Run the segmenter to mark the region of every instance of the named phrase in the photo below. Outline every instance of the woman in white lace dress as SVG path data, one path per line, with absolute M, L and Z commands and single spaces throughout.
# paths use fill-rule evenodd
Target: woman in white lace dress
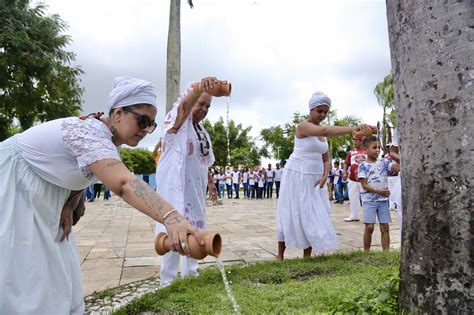
M 309 101 L 309 118 L 296 127 L 294 150 L 283 170 L 280 189 L 280 196 L 278 200 L 276 219 L 276 235 L 278 243 L 278 260 L 283 260 L 286 246 L 290 246 L 303 249 L 303 257 L 310 257 L 313 250 L 317 252 L 323 252 L 333 249 L 337 244 L 336 233 L 332 226 L 330 216 L 330 206 L 327 189 L 325 185 L 330 164 L 328 154 L 328 145 L 326 137 L 332 137 L 351 133 L 357 130 L 369 128 L 365 125 L 354 127 L 320 126 L 320 124 L 326 117 L 332 101 L 323 92 L 315 92 Z
M 0 212 L 0 247 L 2 251 L 0 258 L 0 314 L 83 314 L 84 306 L 80 266 L 74 236 L 70 235 L 72 199 L 73 192 L 82 190 L 99 179 L 112 191 L 138 210 L 163 223 L 173 240 L 174 249 L 182 254 L 188 254 L 187 233 L 195 234 L 202 242 L 202 232 L 193 227 L 161 197 L 143 181 L 132 175 L 121 161 L 117 147 L 123 144 L 134 146 L 156 127 L 156 96 L 149 82 L 129 77 L 116 78 L 108 101 L 109 117 L 80 119 L 75 117 L 54 120 L 33 127 L 0 143 L 0 200 L 2 205 Z M 204 85 L 202 90 L 206 91 L 209 87 Z

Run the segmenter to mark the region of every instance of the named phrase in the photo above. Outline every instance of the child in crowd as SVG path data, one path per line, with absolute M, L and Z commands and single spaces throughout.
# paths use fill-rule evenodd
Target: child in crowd
M 248 167 L 245 166 L 243 170 L 242 177 L 242 182 L 244 197 L 246 200 L 248 197 L 248 187 L 249 171 Z
M 232 175 L 232 179 L 233 187 L 235 191 L 235 198 L 233 199 L 239 199 L 240 181 L 241 183 L 241 174 L 238 168 L 238 166 L 234 166 L 233 171 L 231 174 Z
M 370 249 L 374 227 L 377 218 L 380 226 L 382 245 L 383 250 L 388 250 L 390 242 L 389 229 L 389 224 L 391 221 L 389 206 L 389 195 L 387 174 L 391 171 L 399 172 L 400 166 L 384 159 L 379 159 L 380 151 L 380 145 L 376 136 L 366 136 L 362 142 L 362 146 L 366 149 L 367 159 L 358 167 L 358 177 L 362 186 L 361 198 L 363 206 L 365 230 L 364 233 L 364 250 L 369 251 Z
M 232 181 L 233 177 L 232 174 L 233 174 L 230 170 L 230 168 L 228 168 L 226 173 L 225 175 L 226 181 L 226 185 L 228 197 L 230 199 L 232 199 L 232 190 L 233 192 L 232 185 Z
M 342 181 L 343 175 L 343 171 L 340 167 L 339 168 L 340 164 L 337 160 L 334 164 L 333 173 L 334 177 L 334 181 L 335 199 L 336 199 L 335 203 L 342 204 L 344 203 L 343 188 Z
M 263 199 L 263 194 L 265 186 L 265 181 L 264 174 L 262 170 L 260 170 L 258 174 L 258 186 L 257 195 L 257 199 Z
M 342 187 L 342 190 L 343 200 L 349 200 L 348 185 L 348 178 L 343 176 L 342 177 L 341 183 Z M 341 162 L 340 167 L 342 171 L 344 168 L 344 162 Z
M 335 169 L 330 167 L 328 173 L 328 178 L 327 183 L 329 198 L 330 201 L 334 200 L 334 194 L 335 190 L 334 181 L 334 171 Z
M 221 198 L 224 198 L 224 191 L 226 179 L 226 177 L 223 169 L 221 169 L 217 177 L 219 186 L 218 190 L 220 199 Z
M 255 189 L 257 180 L 257 176 L 255 172 L 253 167 L 250 167 L 250 169 L 248 179 L 248 198 L 255 198 Z

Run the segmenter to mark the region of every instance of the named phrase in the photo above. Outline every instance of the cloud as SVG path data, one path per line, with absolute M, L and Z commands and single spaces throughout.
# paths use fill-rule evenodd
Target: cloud
M 257 136 L 260 129 L 289 121 L 295 111 L 306 113 L 308 99 L 315 90 L 322 90 L 330 96 L 339 116 L 355 115 L 372 124 L 381 119 L 382 112 L 373 93 L 374 86 L 390 72 L 390 59 L 385 8 L 385 2 L 381 0 L 365 1 L 310 1 L 256 0 L 252 1 L 208 0 L 195 1 L 193 9 L 183 0 L 181 4 L 181 34 L 182 44 L 181 89 L 205 76 L 213 76 L 233 82 L 233 92 L 230 105 L 230 118 L 245 126 L 252 125 L 251 136 Z M 157 119 L 160 123 L 164 117 L 167 33 L 169 14 L 169 1 L 140 0 L 136 1 L 114 0 L 82 1 L 46 0 L 50 12 L 59 14 L 70 26 L 67 32 L 74 40 L 69 49 L 77 53 L 77 62 L 83 69 L 82 84 L 85 89 L 83 111 L 87 113 L 104 109 L 113 78 L 122 75 L 130 75 L 153 81 L 158 94 L 159 112 Z M 209 119 L 214 122 L 220 117 L 226 118 L 226 99 L 214 99 Z M 153 147 L 161 134 L 157 131 L 144 139 L 140 146 Z

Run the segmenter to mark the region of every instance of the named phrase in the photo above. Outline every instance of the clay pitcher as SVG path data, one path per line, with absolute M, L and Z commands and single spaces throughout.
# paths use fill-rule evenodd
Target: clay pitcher
M 368 136 L 373 134 L 377 134 L 378 130 L 377 127 L 373 126 L 369 126 L 372 128 L 367 132 L 360 130 L 361 131 L 356 131 L 352 132 L 353 136 Z
M 230 82 L 218 80 L 219 81 L 214 82 L 214 86 L 213 87 L 208 93 L 213 96 L 217 97 L 226 96 L 230 96 L 232 90 L 232 86 Z M 201 84 L 202 83 L 198 82 L 193 85 L 196 90 L 197 88 L 197 91 L 202 91 Z
M 188 237 L 188 244 L 191 257 L 198 260 L 202 259 L 209 255 L 216 257 L 218 257 L 221 251 L 222 245 L 222 241 L 220 235 L 216 233 L 207 232 L 205 235 L 205 244 L 201 246 L 193 235 L 189 234 Z M 172 242 L 166 233 L 163 232 L 158 234 L 155 240 L 155 250 L 159 255 L 163 255 L 171 250 L 172 246 Z

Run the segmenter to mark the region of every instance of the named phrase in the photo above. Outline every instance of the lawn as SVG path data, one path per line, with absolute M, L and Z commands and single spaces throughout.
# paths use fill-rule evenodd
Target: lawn
M 358 313 L 362 312 L 391 314 L 398 312 L 396 296 L 398 292 L 400 252 L 396 251 L 390 252 L 355 252 L 302 259 L 287 260 L 283 262 L 265 262 L 247 265 L 230 265 L 225 267 L 226 274 L 242 314 L 246 314 L 331 313 L 339 312 L 346 313 Z M 136 314 L 142 312 L 207 314 L 233 314 L 234 310 L 226 292 L 220 272 L 216 267 L 201 270 L 199 277 L 176 281 L 170 286 L 153 293 L 147 294 L 118 311 L 114 314 Z

